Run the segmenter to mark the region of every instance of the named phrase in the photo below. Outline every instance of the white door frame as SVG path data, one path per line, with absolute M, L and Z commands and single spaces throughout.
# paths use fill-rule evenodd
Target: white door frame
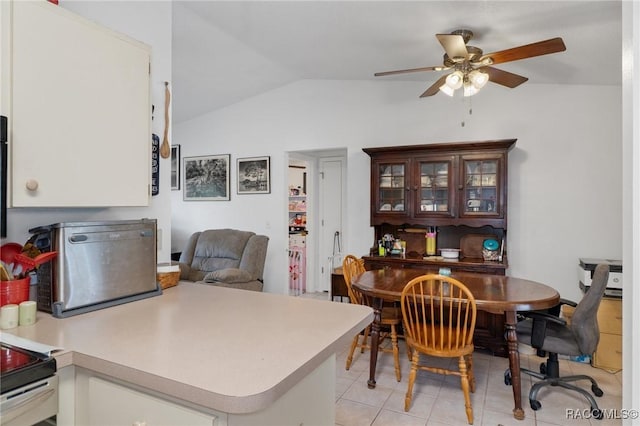
M 318 290 L 330 292 L 332 267 L 339 267 L 342 261 L 344 242 L 344 221 L 345 191 L 346 161 L 345 156 L 331 156 L 318 158 L 318 189 L 319 201 L 317 210 L 318 214 L 318 260 L 321 262 L 316 269 L 317 275 Z M 327 188 L 323 186 L 328 182 L 336 183 L 336 176 L 332 176 L 330 180 L 326 177 L 324 163 L 338 163 L 340 168 L 339 183 L 339 188 Z M 332 191 L 338 192 L 337 196 L 331 196 L 329 200 L 322 198 L 328 193 Z M 336 216 L 335 212 L 329 215 L 330 210 L 335 209 L 336 203 L 339 208 L 337 215 L 338 219 L 334 220 Z M 337 231 L 340 245 L 338 248 L 335 235 Z M 327 223 L 328 219 L 338 223 Z
M 341 236 L 341 242 L 343 250 L 347 243 L 345 239 L 346 232 L 345 227 L 347 158 L 347 151 L 345 147 L 341 149 L 298 151 L 288 151 L 286 166 L 290 164 L 292 159 L 306 162 L 307 170 L 307 226 L 308 234 L 306 240 L 306 252 L 307 256 L 306 269 L 306 288 L 308 292 L 322 291 L 321 285 L 324 275 L 321 266 L 328 266 L 327 254 L 320 254 L 320 244 L 321 221 L 319 211 L 319 195 L 320 191 L 319 164 L 322 159 L 341 159 L 342 165 L 341 201 L 342 205 L 341 218 L 342 225 Z M 286 181 L 286 193 L 288 194 L 288 181 Z M 328 272 L 330 281 L 330 271 L 323 271 Z M 286 198 L 288 203 L 288 195 Z

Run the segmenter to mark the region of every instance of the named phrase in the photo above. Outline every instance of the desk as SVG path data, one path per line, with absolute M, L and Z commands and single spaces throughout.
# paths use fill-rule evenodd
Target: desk
M 332 271 L 331 280 L 331 289 L 330 300 L 334 301 L 335 297 L 339 297 L 341 303 L 345 297 L 349 302 L 349 296 L 348 291 L 342 270 L 342 267 L 338 267 Z
M 546 309 L 558 305 L 560 296 L 556 290 L 546 285 L 532 281 L 505 276 L 460 272 L 453 272 L 451 277 L 463 282 L 473 294 L 476 300 L 477 309 L 496 314 L 505 315 L 505 324 L 514 399 L 514 417 L 519 420 L 524 419 L 524 412 L 522 408 L 521 397 L 520 363 L 516 333 L 517 311 L 526 311 Z M 413 269 L 379 269 L 365 272 L 354 278 L 352 285 L 365 295 L 374 310 L 374 319 L 371 332 L 370 375 L 367 387 L 374 388 L 376 384 L 375 375 L 376 370 L 381 309 L 384 302 L 399 302 L 402 290 L 408 281 L 427 272 L 423 270 Z

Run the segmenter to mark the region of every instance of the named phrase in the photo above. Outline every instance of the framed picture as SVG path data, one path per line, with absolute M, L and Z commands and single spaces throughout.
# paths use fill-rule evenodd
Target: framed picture
M 265 194 L 270 193 L 270 156 L 261 157 L 241 158 L 237 159 L 237 194 Z
M 172 145 L 171 148 L 171 178 L 170 176 L 171 182 L 171 190 L 180 190 L 180 145 Z
M 230 199 L 230 154 L 225 155 L 186 157 L 184 158 L 183 173 L 184 177 L 183 194 L 184 201 L 225 201 Z

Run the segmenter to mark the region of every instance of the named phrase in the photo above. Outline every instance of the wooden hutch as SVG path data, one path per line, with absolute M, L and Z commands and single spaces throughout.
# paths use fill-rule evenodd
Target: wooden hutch
M 508 264 L 505 244 L 507 228 L 507 165 L 508 153 L 517 139 L 368 148 L 363 149 L 371 158 L 371 224 L 375 230 L 375 240 L 369 256 L 364 257 L 366 269 L 395 268 L 417 268 L 436 273 L 442 266 L 453 270 L 500 275 L 505 275 Z M 504 316 L 478 311 L 474 340 L 476 347 L 487 349 L 496 355 L 507 356 L 507 350 L 504 338 Z M 378 243 L 387 233 L 406 243 L 405 255 L 395 254 L 379 256 Z M 501 260 L 485 261 L 482 255 L 482 244 L 485 239 L 494 239 L 500 243 Z M 434 227 L 436 231 L 436 256 L 426 256 L 425 232 Z M 461 249 L 459 260 L 448 260 L 438 256 L 441 248 Z

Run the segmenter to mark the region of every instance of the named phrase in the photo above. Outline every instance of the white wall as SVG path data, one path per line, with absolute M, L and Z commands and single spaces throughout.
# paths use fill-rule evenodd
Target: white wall
M 151 131 L 162 136 L 164 122 L 163 110 L 164 104 L 164 81 L 171 81 L 171 29 L 172 19 L 170 2 L 116 2 L 66 1 L 62 0 L 59 5 L 82 16 L 152 46 L 152 71 L 151 75 L 152 89 L 152 101 L 156 108 Z M 169 187 L 170 165 L 169 159 L 161 159 L 160 170 L 160 187 L 159 195 L 152 197 L 149 207 L 139 208 L 103 208 L 52 209 L 32 208 L 9 209 L 7 216 L 8 230 L 6 241 L 25 242 L 30 236 L 28 229 L 36 226 L 62 222 L 116 220 L 151 218 L 157 218 L 160 242 L 158 261 L 170 259 L 171 200 Z M 118 173 L 118 164 L 113 164 L 113 172 Z M 95 154 L 98 161 L 101 155 L 98 150 Z M 51 135 L 51 143 L 55 143 L 55 135 Z M 104 150 L 111 148 L 105 145 Z
M 508 234 L 509 274 L 547 283 L 558 289 L 563 297 L 580 300 L 577 276 L 578 257 L 622 258 L 621 191 L 621 87 L 549 86 L 527 84 L 511 90 L 491 84 L 468 102 L 439 95 L 433 98 L 419 99 L 425 84 L 410 82 L 326 81 L 307 81 L 295 83 L 178 125 L 174 129 L 175 142 L 181 144 L 182 156 L 231 154 L 231 200 L 222 202 L 183 202 L 182 191 L 172 193 L 172 246 L 178 252 L 193 231 L 210 228 L 233 227 L 266 234 L 270 239 L 265 276 L 265 292 L 286 293 L 288 280 L 286 210 L 287 168 L 285 152 L 312 149 L 348 148 L 346 233 L 343 243 L 345 253 L 366 254 L 373 241 L 373 233 L 369 223 L 369 157 L 361 151 L 364 147 L 512 138 L 519 139 L 509 158 L 509 217 Z M 264 195 L 236 195 L 236 158 L 271 155 L 271 193 Z

